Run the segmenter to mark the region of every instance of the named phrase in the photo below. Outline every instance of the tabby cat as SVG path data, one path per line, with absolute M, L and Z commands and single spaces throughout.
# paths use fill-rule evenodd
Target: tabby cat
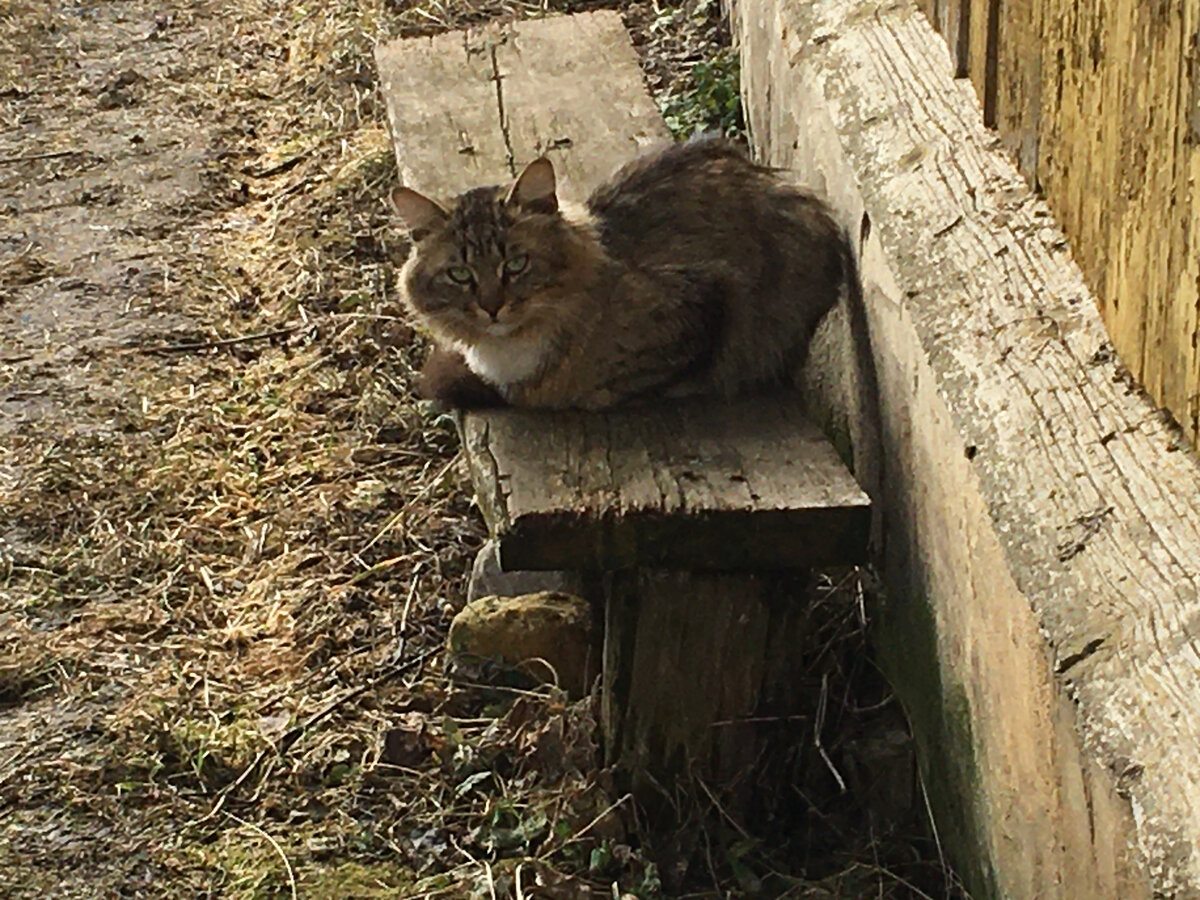
M 400 275 L 404 298 L 437 346 L 423 373 L 422 392 L 446 405 L 465 407 L 501 403 L 528 407 L 600 409 L 646 397 L 731 396 L 779 382 L 802 362 L 816 326 L 838 298 L 842 284 L 854 276 L 847 241 L 823 202 L 785 182 L 774 170 L 752 163 L 736 145 L 722 138 L 704 138 L 662 149 L 629 162 L 576 209 L 558 202 L 553 166 L 546 157 L 532 161 L 509 187 L 475 187 L 445 206 L 405 186 L 391 193 L 392 204 L 415 245 Z

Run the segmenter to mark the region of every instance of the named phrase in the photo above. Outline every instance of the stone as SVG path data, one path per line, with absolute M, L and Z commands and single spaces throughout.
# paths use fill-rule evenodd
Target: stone
M 481 598 L 490 596 L 513 597 L 544 592 L 556 592 L 584 596 L 584 585 L 582 576 L 576 572 L 552 570 L 544 571 L 525 570 L 508 572 L 503 571 L 499 558 L 499 542 L 489 539 L 478 553 L 474 562 L 468 588 L 468 603 L 472 603 Z
M 599 640 L 590 605 L 578 596 L 559 591 L 543 591 L 513 597 L 489 596 L 470 602 L 454 619 L 449 630 L 448 647 L 455 662 L 469 665 L 484 660 L 498 660 L 523 672 L 542 683 L 556 683 L 575 699 L 587 694 L 599 672 L 600 656 Z

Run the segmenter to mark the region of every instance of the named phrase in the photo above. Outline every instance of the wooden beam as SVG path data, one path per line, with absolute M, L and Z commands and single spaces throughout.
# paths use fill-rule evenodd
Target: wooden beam
M 945 40 L 955 65 L 955 77 L 962 78 L 969 75 L 969 49 L 970 31 L 969 26 L 970 0 L 919 0 L 918 6 Z
M 1031 185 L 1046 197 L 1071 240 L 1117 351 L 1147 392 L 1173 413 L 1193 444 L 1200 447 L 1200 239 L 1200 195 L 1192 189 L 1200 169 L 1200 3 L 1153 4 L 1135 0 L 922 0 L 917 4 L 947 41 L 957 76 L 970 75 L 984 109 L 985 122 L 995 127 Z
M 637 566 L 734 570 L 793 568 L 860 562 L 864 559 L 870 503 L 822 433 L 806 417 L 798 398 L 787 395 L 728 404 L 704 402 L 625 410 L 607 414 L 508 410 L 464 417 L 464 444 L 482 508 L 506 569 L 613 569 Z
M 996 104 L 996 66 L 1001 0 L 963 0 L 963 14 L 966 18 L 966 61 L 965 70 L 974 85 L 982 107 L 984 124 L 994 127 Z
M 1022 173 L 1036 190 L 1038 186 L 1038 166 L 1041 131 L 1042 75 L 1043 56 L 1042 49 L 1044 0 L 1005 0 L 996 38 L 995 89 L 996 100 L 994 125 L 1000 132 L 1006 145 L 1013 154 Z
M 1130 381 L 1113 352 L 1087 287 L 1049 208 L 1035 196 L 983 120 L 976 98 L 954 81 L 951 59 L 923 16 L 906 3 L 881 7 L 872 0 L 736 0 L 735 9 L 748 116 L 770 160 L 818 176 L 849 221 L 868 215 L 873 229 L 861 256 L 869 334 L 878 376 L 888 599 L 877 641 L 926 754 L 926 783 L 946 838 L 977 896 L 1128 899 L 1200 894 L 1200 540 L 1200 464 L 1182 436 Z M 1114 177 L 1116 148 L 1143 143 L 1138 128 L 1117 136 L 1100 113 L 1122 91 L 1084 90 L 1067 82 L 1060 102 L 1073 127 L 1111 150 L 1058 174 L 1100 196 L 1150 187 L 1145 180 Z M 1068 2 L 1061 4 L 1089 39 L 1067 43 L 1063 66 L 1088 50 L 1100 71 L 1134 21 L 1156 40 L 1178 26 L 1171 4 Z M 1159 265 L 1185 237 L 1183 228 L 1167 243 L 1137 237 L 1105 252 L 1121 266 Z M 1153 54 L 1125 66 L 1146 92 L 1156 85 Z M 815 408 L 837 413 L 838 377 L 835 368 L 822 373 L 834 390 L 817 389 Z M 1168 165 L 1145 176 L 1155 185 L 1186 170 Z M 1148 129 L 1165 110 L 1139 104 Z M 1175 216 L 1166 200 L 1156 209 L 1159 224 Z M 1087 7 L 1113 10 L 1085 26 Z

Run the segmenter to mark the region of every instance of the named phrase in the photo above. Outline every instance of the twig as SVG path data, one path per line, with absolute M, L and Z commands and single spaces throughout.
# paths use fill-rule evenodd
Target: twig
M 721 815 L 743 838 L 749 841 L 754 840 L 741 824 L 729 814 L 702 778 L 695 777 L 695 782 L 698 784 Z
M 285 852 L 275 839 L 267 832 L 255 823 L 240 818 L 228 812 L 229 818 L 257 832 L 269 842 L 283 861 L 287 874 L 291 896 L 294 900 L 298 898 L 297 885 L 294 872 Z
M 411 558 L 410 553 L 385 560 L 371 566 L 367 569 L 358 573 L 353 576 L 345 583 L 351 586 L 356 585 Z
M 924 806 L 933 837 L 941 869 L 944 875 L 950 872 L 943 849 L 936 821 L 934 816 L 923 776 L 918 765 L 916 769 L 918 781 L 921 791 Z M 947 887 L 947 895 L 949 892 L 949 887 Z
M 528 690 L 504 685 L 478 682 L 463 678 L 455 680 L 455 684 L 464 687 L 484 689 L 492 692 L 513 694 L 513 695 L 538 699 L 544 699 L 552 695 L 546 690 Z
M 490 864 L 485 860 L 483 863 L 486 872 L 489 891 L 491 900 L 497 900 L 497 896 L 492 868 Z
M 832 761 L 822 744 L 821 735 L 826 713 L 828 698 L 828 673 L 822 675 L 822 683 L 816 716 L 814 722 L 813 739 L 814 745 L 826 766 L 838 784 L 841 793 L 845 793 L 847 789 L 846 783 Z
M 326 314 L 331 318 L 343 318 L 373 320 L 393 322 L 409 325 L 412 324 L 411 320 L 402 316 L 397 316 L 384 314 L 353 312 L 334 312 Z
M 745 724 L 773 723 L 806 720 L 810 717 L 806 714 L 796 714 L 798 715 L 774 716 L 752 716 L 741 718 L 724 719 L 712 722 L 709 727 L 718 727 Z
M 224 339 L 208 341 L 183 343 L 156 347 L 142 348 L 145 352 L 158 353 L 176 353 L 193 352 L 208 349 L 219 348 L 274 338 L 288 335 L 307 327 L 303 324 L 264 332 Z
M 418 563 L 414 569 L 412 582 L 403 609 L 398 629 L 399 637 L 396 648 L 393 654 L 393 658 L 399 658 L 406 652 L 408 631 L 407 626 L 410 608 L 416 593 L 420 577 L 420 571 L 423 563 Z
M 543 851 L 538 857 L 539 861 L 543 860 L 552 853 L 562 849 L 578 841 L 609 814 L 632 798 L 632 793 L 626 793 L 603 810 L 588 823 L 560 845 Z
M 0 165 L 4 165 L 15 164 L 23 162 L 60 158 L 76 155 L 85 155 L 87 151 L 73 150 L 67 150 L 15 156 L 0 158 Z
M 459 461 L 461 450 L 443 466 L 441 470 L 412 497 L 408 499 L 404 506 L 391 517 L 357 554 L 360 557 L 369 550 L 400 522 L 416 503 L 437 486 L 454 465 Z M 380 563 L 357 575 L 351 583 L 373 573 Z
M 241 173 L 249 177 L 262 179 L 285 173 L 294 168 L 302 162 L 309 158 L 309 153 L 302 153 L 268 168 L 256 171 L 250 167 L 245 167 L 241 169 Z
M 416 594 L 421 574 L 421 570 L 424 561 L 420 561 L 414 568 L 412 581 L 403 608 L 398 630 L 402 640 L 404 639 L 407 633 L 407 626 L 410 609 Z

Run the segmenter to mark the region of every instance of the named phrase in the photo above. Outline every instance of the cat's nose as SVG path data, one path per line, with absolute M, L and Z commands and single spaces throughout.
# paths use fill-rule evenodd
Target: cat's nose
M 505 300 L 502 292 L 497 292 L 489 294 L 483 294 L 478 297 L 478 304 L 482 310 L 488 313 L 493 321 L 496 320 L 499 312 L 504 305 Z

